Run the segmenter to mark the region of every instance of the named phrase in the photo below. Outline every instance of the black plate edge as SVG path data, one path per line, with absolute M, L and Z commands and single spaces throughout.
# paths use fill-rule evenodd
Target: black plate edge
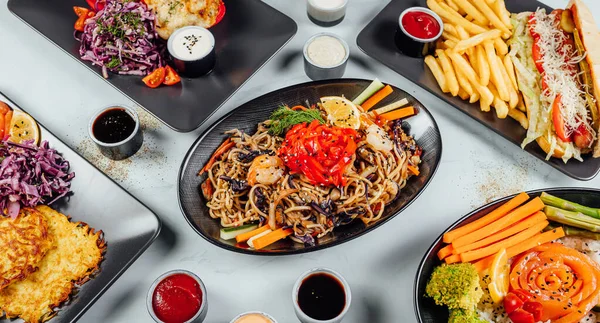
M 413 286 L 413 306 L 418 323 L 423 323 L 417 304 L 417 301 L 419 297 L 418 290 L 418 282 L 423 270 L 423 267 L 428 256 L 436 245 L 441 241 L 444 234 L 453 229 L 466 220 L 475 214 L 489 207 L 507 201 L 520 193 L 516 193 L 485 204 L 461 217 L 452 224 L 437 237 L 427 250 L 421 260 L 416 272 L 415 279 Z M 568 191 L 578 192 L 579 191 L 584 191 L 593 192 L 600 195 L 600 189 L 585 187 L 555 187 L 551 188 L 539 189 L 524 191 L 530 195 L 545 192 Z
M 107 81 L 97 72 L 95 67 L 86 65 L 82 60 L 71 55 L 68 51 L 57 44 L 14 12 L 11 6 L 14 0 L 8 0 L 7 5 L 8 10 L 18 19 L 63 52 L 74 60 L 78 62 L 95 75 L 103 80 L 107 84 L 140 107 L 169 128 L 177 132 L 184 133 L 191 132 L 201 127 L 226 103 L 259 71 L 277 54 L 291 41 L 297 33 L 298 27 L 297 23 L 292 19 L 278 10 L 261 1 L 258 2 L 275 10 L 283 15 L 293 23 L 294 27 L 294 33 L 269 57 L 243 82 L 228 96 L 223 101 L 219 106 L 215 109 L 198 125 L 188 129 L 177 128 L 172 126 L 164 121 L 142 105 L 136 101 L 127 94 L 121 90 L 115 85 Z
M 357 47 L 366 55 L 389 68 L 395 73 L 408 81 L 432 94 L 440 100 L 458 110 L 476 121 L 488 129 L 491 130 L 509 142 L 520 147 L 520 144 L 514 142 L 504 134 L 496 129 L 488 126 L 483 121 L 478 119 L 474 116 L 456 106 L 450 101 L 448 96 L 433 91 L 433 89 L 419 85 L 398 72 L 394 70 L 393 66 L 370 55 L 360 44 L 360 39 L 365 31 L 374 19 L 375 19 L 380 15 L 382 11 L 386 10 L 389 6 L 393 5 L 394 0 L 387 5 L 361 30 L 356 39 Z M 557 170 L 567 176 L 580 181 L 589 181 L 595 178 L 600 172 L 600 168 L 597 169 L 596 172 L 588 177 L 579 176 L 569 173 L 558 165 L 553 163 L 550 163 L 540 156 L 535 155 L 531 153 L 526 149 L 522 149 L 532 156 L 540 160 L 545 164 Z
M 437 173 L 443 152 L 443 141 L 440 134 L 440 152 L 435 162 L 435 166 L 430 176 L 414 197 L 395 213 L 365 229 L 361 232 L 350 237 L 342 241 L 336 241 L 323 245 L 317 245 L 313 247 L 306 247 L 300 250 L 276 252 L 261 252 L 249 249 L 237 248 L 233 246 L 218 243 L 207 237 L 199 230 L 195 226 L 186 214 L 181 203 L 180 191 L 179 189 L 185 167 L 186 168 L 192 154 L 203 140 L 213 129 L 243 106 L 273 93 L 269 92 L 248 101 L 240 105 L 222 117 L 205 130 L 192 145 L 186 154 L 180 167 L 177 183 L 177 197 L 180 210 L 186 221 L 195 232 L 205 240 L 218 247 L 241 254 L 261 256 L 284 256 L 302 254 L 333 247 L 355 239 L 381 226 L 397 216 L 412 204 L 423 193 Z M 341 80 L 350 82 L 354 81 L 367 82 L 371 82 L 371 80 L 352 78 L 344 78 L 340 79 L 332 79 L 300 83 L 276 90 L 277 91 L 291 90 L 311 84 L 318 85 L 330 83 Z M 439 130 L 438 124 L 433 116 L 428 110 L 417 98 L 413 96 L 417 102 L 421 104 L 423 110 L 432 120 L 435 127 Z M 412 94 L 405 92 L 412 96 Z
M 105 286 L 103 286 L 99 293 L 92 297 L 92 300 L 74 317 L 73 322 L 79 320 L 93 305 L 126 271 L 153 243 L 159 235 L 162 228 L 162 222 L 155 212 L 149 208 L 141 201 L 126 190 L 111 178 L 92 164 L 79 153 L 61 140 L 45 126 L 36 120 L 39 126 L 45 131 L 53 135 L 59 141 L 90 165 L 105 177 L 120 188 L 124 194 L 127 194 L 154 215 L 157 221 L 157 227 L 151 239 L 130 259 Z M 5 97 L 9 104 L 27 113 L 27 111 L 21 108 L 21 106 L 17 104 L 8 96 L 0 90 L 0 95 Z M 98 274 L 101 274 L 101 270 Z

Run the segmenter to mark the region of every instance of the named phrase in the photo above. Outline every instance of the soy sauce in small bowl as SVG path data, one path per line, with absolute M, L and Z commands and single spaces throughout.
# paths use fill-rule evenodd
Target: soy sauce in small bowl
M 129 157 L 133 155 L 141 148 L 143 141 L 143 135 L 140 126 L 139 118 L 135 110 L 129 107 L 120 105 L 112 105 L 98 111 L 90 121 L 88 128 L 89 135 L 104 156 L 114 160 L 121 160 Z
M 294 289 L 294 305 L 297 315 L 301 322 L 305 323 L 330 322 L 340 322 L 349 308 L 351 301 L 351 295 L 349 286 L 342 276 L 333 270 L 324 268 L 317 268 L 309 271 L 302 275 L 298 280 Z

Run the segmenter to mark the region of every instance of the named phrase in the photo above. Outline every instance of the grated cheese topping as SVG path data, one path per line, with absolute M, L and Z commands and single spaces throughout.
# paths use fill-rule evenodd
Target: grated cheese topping
M 535 23 L 530 25 L 535 33 L 539 35 L 538 45 L 540 50 L 541 61 L 544 72 L 543 78 L 548 86 L 547 90 L 542 92 L 541 98 L 544 103 L 542 109 L 546 110 L 541 116 L 546 119 L 551 118 L 552 112 L 552 105 L 557 94 L 562 96 L 561 114 L 565 123 L 567 136 L 569 136 L 583 124 L 596 139 L 596 135 L 588 120 L 592 118 L 588 116 L 584 85 L 579 81 L 577 64 L 585 58 L 585 54 L 579 55 L 573 45 L 565 43 L 569 37 L 560 28 L 560 20 L 553 14 L 546 14 L 545 9 L 538 9 L 534 14 Z

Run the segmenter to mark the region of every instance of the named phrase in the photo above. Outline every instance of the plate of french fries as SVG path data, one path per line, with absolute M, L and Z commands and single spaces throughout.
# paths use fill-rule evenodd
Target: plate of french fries
M 549 13 L 553 9 L 540 2 L 531 0 L 422 0 L 416 1 L 392 0 L 358 35 L 357 44 L 366 54 L 374 58 L 454 107 L 473 118 L 520 147 L 527 132 L 528 123 L 526 106 L 520 92 L 508 42 L 513 32 L 511 14 L 543 8 Z M 414 58 L 403 54 L 395 44 L 395 35 L 398 31 L 398 18 L 401 12 L 412 6 L 426 7 L 436 13 L 443 21 L 443 35 L 436 41 L 436 49 L 424 58 Z M 565 164 L 561 159 L 555 158 L 546 159 L 547 153 L 535 144 L 530 144 L 523 149 L 564 174 L 579 180 L 589 180 L 595 177 L 600 170 L 600 160 L 585 155 L 582 162 L 570 162 Z

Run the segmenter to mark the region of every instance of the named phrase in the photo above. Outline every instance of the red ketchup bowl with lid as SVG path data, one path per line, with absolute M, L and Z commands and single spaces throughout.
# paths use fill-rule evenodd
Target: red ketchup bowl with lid
M 420 58 L 432 53 L 435 49 L 436 42 L 442 34 L 443 30 L 443 23 L 441 19 L 435 12 L 423 7 L 410 7 L 402 12 L 399 17 L 398 26 L 395 36 L 395 41 L 396 45 L 401 52 L 408 56 Z
M 147 297 L 147 308 L 150 315 L 156 323 L 199 323 L 204 321 L 208 310 L 207 295 L 205 286 L 198 276 L 191 272 L 186 270 L 174 270 L 165 273 L 156 279 L 150 287 Z

